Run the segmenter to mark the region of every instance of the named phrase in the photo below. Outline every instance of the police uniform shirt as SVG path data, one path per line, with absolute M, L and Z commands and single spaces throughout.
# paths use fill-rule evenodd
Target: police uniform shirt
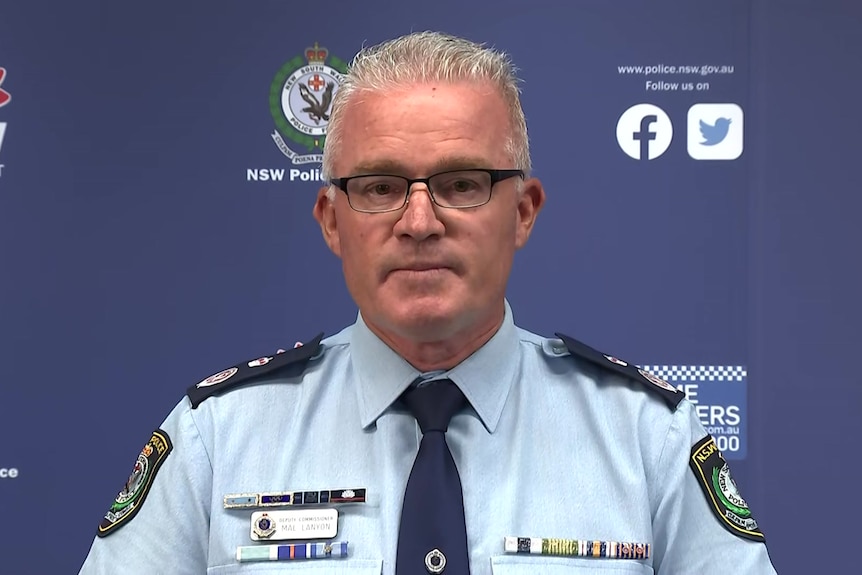
M 307 573 L 394 574 L 403 493 L 421 437 L 417 422 L 396 402 L 402 392 L 422 375 L 369 331 L 360 316 L 355 324 L 327 339 L 299 377 L 268 377 L 206 399 L 195 410 L 185 396 L 159 428 L 172 444 L 134 517 L 109 535 L 95 539 L 81 574 L 158 574 Z M 674 410 L 642 383 L 570 354 L 561 340 L 543 338 L 516 327 L 507 303 L 503 324 L 491 340 L 456 367 L 441 374 L 458 384 L 470 406 L 453 418 L 446 436 L 462 480 L 472 575 L 500 575 L 576 573 L 741 575 L 774 573 L 764 543 L 738 537 L 721 524 L 689 464 L 692 447 L 706 435 L 691 403 L 683 399 Z M 337 541 L 349 541 L 349 557 L 314 560 L 237 563 L 237 547 L 259 544 L 250 540 L 251 510 L 224 509 L 226 494 L 333 489 L 367 487 L 367 503 L 339 507 Z M 642 543 L 652 546 L 648 560 L 504 554 L 506 536 Z

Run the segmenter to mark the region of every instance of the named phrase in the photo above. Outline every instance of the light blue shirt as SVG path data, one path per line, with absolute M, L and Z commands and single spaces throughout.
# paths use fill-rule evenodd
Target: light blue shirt
M 160 574 L 307 573 L 394 574 L 402 497 L 421 437 L 417 423 L 395 401 L 421 374 L 369 331 L 360 316 L 356 323 L 322 342 L 322 350 L 299 377 L 288 379 L 276 375 L 207 399 L 194 410 L 184 397 L 161 426 L 173 443 L 137 516 L 106 537 L 95 539 L 81 574 Z M 504 323 L 490 341 L 445 375 L 459 386 L 471 406 L 453 418 L 446 436 L 463 484 L 471 575 L 501 575 L 582 573 L 739 575 L 774 573 L 764 544 L 739 538 L 720 524 L 688 463 L 692 446 L 706 435 L 692 405 L 684 399 L 675 410 L 639 383 L 570 354 L 560 340 L 543 338 L 516 327 L 507 303 Z M 368 488 L 368 503 L 340 507 L 337 541 L 349 541 L 349 558 L 238 564 L 236 547 L 256 544 L 250 540 L 250 510 L 224 510 L 223 499 L 226 494 L 353 488 Z M 642 560 L 504 554 L 506 536 L 650 543 L 651 558 Z

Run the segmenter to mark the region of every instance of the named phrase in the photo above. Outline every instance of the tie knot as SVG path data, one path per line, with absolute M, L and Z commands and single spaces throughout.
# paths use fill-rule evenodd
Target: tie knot
M 424 386 L 409 388 L 402 396 L 402 401 L 417 421 L 423 434 L 432 431 L 446 432 L 452 416 L 462 408 L 465 402 L 465 397 L 457 386 L 451 381 L 447 379 L 432 382 Z

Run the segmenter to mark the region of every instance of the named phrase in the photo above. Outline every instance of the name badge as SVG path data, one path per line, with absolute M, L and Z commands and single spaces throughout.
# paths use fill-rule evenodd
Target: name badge
M 255 541 L 265 540 L 267 541 L 323 539 L 329 539 L 336 536 L 338 525 L 338 511 L 334 509 L 306 509 L 304 510 L 273 510 L 262 512 L 254 512 L 251 517 L 251 539 Z

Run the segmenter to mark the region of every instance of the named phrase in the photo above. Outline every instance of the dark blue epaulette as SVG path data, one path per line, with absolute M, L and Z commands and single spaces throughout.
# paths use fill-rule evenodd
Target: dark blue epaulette
M 286 377 L 294 377 L 300 375 L 304 370 L 309 360 L 318 353 L 323 333 L 319 333 L 315 338 L 308 342 L 286 351 L 248 361 L 224 370 L 205 379 L 187 390 L 187 395 L 191 402 L 192 409 L 196 409 L 201 403 L 209 397 L 221 394 L 259 379 L 263 376 L 277 374 Z
M 555 334 L 560 338 L 572 355 L 585 359 L 604 368 L 621 374 L 632 380 L 642 383 L 649 392 L 657 394 L 666 402 L 671 409 L 675 410 L 685 395 L 669 383 L 650 373 L 633 365 L 609 355 L 604 354 L 570 337 L 560 333 Z

